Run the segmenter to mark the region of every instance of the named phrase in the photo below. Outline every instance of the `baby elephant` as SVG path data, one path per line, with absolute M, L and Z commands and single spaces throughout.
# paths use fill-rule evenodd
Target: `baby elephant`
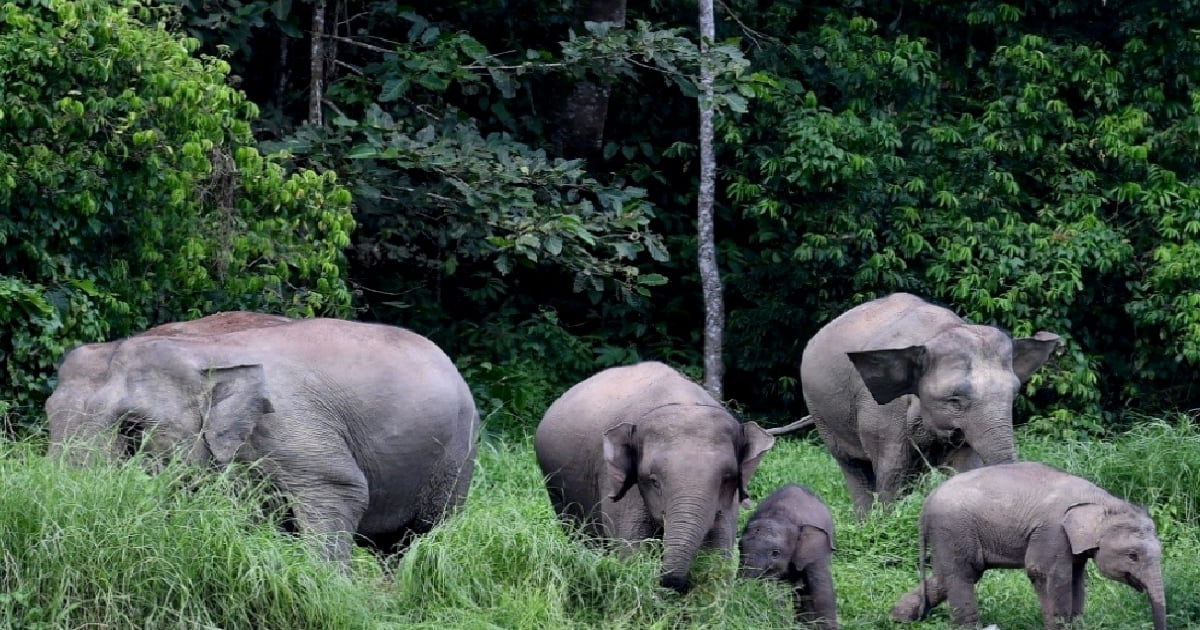
M 769 577 L 789 582 L 793 585 L 796 619 L 802 621 L 811 621 L 824 628 L 837 629 L 835 590 L 831 572 L 831 555 L 835 548 L 833 520 L 827 506 L 813 493 L 800 485 L 789 484 L 781 487 L 766 498 L 748 521 L 739 543 L 741 574 L 745 577 Z
M 1045 629 L 1054 629 L 1059 620 L 1070 622 L 1083 614 L 1085 594 L 1085 569 L 1088 558 L 1093 558 L 1100 573 L 1148 595 L 1155 630 L 1166 629 L 1165 597 L 1161 569 L 1161 548 L 1153 522 L 1144 508 L 1119 499 L 1084 479 L 1033 461 L 989 466 L 953 476 L 933 491 L 925 500 L 920 518 L 919 565 L 921 584 L 903 596 L 890 613 L 896 621 L 914 621 L 925 617 L 931 608 L 948 599 L 954 625 L 977 625 L 979 618 L 974 586 L 984 571 L 991 568 L 1024 568 L 1041 602 Z M 934 575 L 925 580 L 925 551 L 927 543 L 932 546 Z

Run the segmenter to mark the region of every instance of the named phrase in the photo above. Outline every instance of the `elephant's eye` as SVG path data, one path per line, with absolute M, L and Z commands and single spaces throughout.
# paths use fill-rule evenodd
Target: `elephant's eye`
M 1139 560 L 1139 556 L 1138 552 L 1134 551 L 1130 551 L 1127 555 L 1130 560 L 1134 562 L 1138 562 Z
M 771 550 L 771 556 L 772 558 L 776 558 L 780 557 L 781 553 L 781 549 L 776 548 Z
M 952 396 L 946 399 L 945 403 L 947 407 L 956 412 L 961 411 L 965 408 L 965 399 L 957 396 Z
M 657 477 L 653 475 L 649 477 L 649 481 L 652 487 L 656 490 L 661 490 L 661 482 Z

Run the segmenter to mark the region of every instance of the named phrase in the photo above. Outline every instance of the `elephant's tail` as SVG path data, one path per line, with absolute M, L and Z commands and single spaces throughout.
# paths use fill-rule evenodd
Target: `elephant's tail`
M 812 415 L 806 415 L 801 419 L 784 426 L 766 429 L 767 433 L 772 436 L 784 434 L 806 428 L 814 425 L 814 420 Z
M 923 510 L 919 517 L 918 554 L 918 569 L 920 596 L 920 607 L 918 619 L 923 619 L 928 615 L 931 609 L 928 593 L 928 586 L 926 580 L 926 560 L 928 525 L 925 511 Z

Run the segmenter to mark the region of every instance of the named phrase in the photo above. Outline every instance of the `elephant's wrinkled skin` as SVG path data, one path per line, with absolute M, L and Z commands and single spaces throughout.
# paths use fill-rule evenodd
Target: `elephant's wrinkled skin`
M 891 612 L 897 622 L 923 619 L 930 609 L 948 598 L 954 624 L 973 626 L 980 621 L 974 587 L 984 571 L 991 568 L 1024 568 L 1038 595 L 1043 612 L 1044 627 L 1049 630 L 1079 617 L 1084 611 L 1086 564 L 1091 557 L 1102 575 L 1147 593 L 1155 630 L 1166 630 L 1165 599 L 1161 565 L 1161 548 L 1152 519 L 1144 509 L 1112 495 L 1084 479 L 1036 462 L 1022 462 L 981 468 L 951 477 L 927 496 L 920 519 L 919 544 L 920 585 L 902 597 Z M 925 579 L 925 545 L 932 547 L 934 576 Z
M 252 313 L 222 313 L 197 320 L 165 325 L 122 341 L 84 345 L 68 353 L 59 369 L 57 386 L 46 404 L 51 439 L 50 452 L 78 463 L 124 458 L 141 447 L 157 458 L 180 452 L 191 462 L 222 466 L 235 461 L 261 461 L 260 469 L 291 499 L 297 529 L 324 537 L 326 558 L 348 560 L 352 532 L 368 543 L 384 549 L 414 533 L 425 532 L 463 502 L 471 479 L 479 421 L 470 391 L 449 358 L 429 340 L 402 328 L 328 319 L 297 320 Z
M 837 630 L 836 595 L 832 575 L 831 558 L 836 545 L 833 519 L 826 505 L 811 490 L 795 484 L 787 484 L 777 489 L 762 502 L 748 521 L 739 541 L 739 555 L 742 577 L 766 577 L 788 582 L 794 587 L 795 613 L 797 620 L 830 630 Z
M 1059 346 L 1059 336 L 1043 331 L 1030 338 L 1012 339 L 996 327 L 970 324 L 945 308 L 934 306 L 913 295 L 898 293 L 859 305 L 831 321 L 810 339 L 802 355 L 801 376 L 804 398 L 821 437 L 842 470 L 860 518 L 872 508 L 875 491 L 881 504 L 893 503 L 909 479 L 919 473 L 924 462 L 961 471 L 984 465 L 1015 461 L 1011 405 L 1020 386 Z
M 595 538 L 626 542 L 626 551 L 645 539 L 663 538 L 662 585 L 682 592 L 688 588 L 690 567 L 700 547 L 717 548 L 731 554 L 736 532 L 740 500 L 747 498 L 746 487 L 774 439 L 754 423 L 741 424 L 699 386 L 663 363 L 648 362 L 607 369 L 575 385 L 549 407 L 535 434 L 535 447 L 550 499 L 565 525 L 581 528 Z

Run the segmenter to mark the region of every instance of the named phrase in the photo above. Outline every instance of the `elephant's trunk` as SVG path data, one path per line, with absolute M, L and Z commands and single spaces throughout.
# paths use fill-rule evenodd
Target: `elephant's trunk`
M 765 573 L 765 569 L 760 567 L 744 566 L 739 569 L 738 574 L 739 578 L 746 579 L 754 579 L 762 577 Z
M 1165 593 L 1160 571 L 1157 575 L 1152 575 L 1145 585 L 1147 595 L 1150 602 L 1154 630 L 1166 630 L 1167 626 L 1166 621 Z
M 716 511 L 713 507 L 713 501 L 697 496 L 685 496 L 671 501 L 664 516 L 663 550 L 661 585 L 681 593 L 686 592 L 689 588 L 690 567 L 704 537 L 715 521 Z
M 115 428 L 111 424 L 89 420 L 72 427 L 61 435 L 51 435 L 47 455 L 53 458 L 63 458 L 66 463 L 73 466 L 89 466 L 118 460 L 124 453 L 124 439 L 116 434 Z
M 1011 414 L 992 414 L 986 422 L 981 423 L 969 424 L 962 429 L 966 440 L 979 456 L 985 466 L 1012 462 L 1016 461 L 1016 453 L 1011 418 Z

